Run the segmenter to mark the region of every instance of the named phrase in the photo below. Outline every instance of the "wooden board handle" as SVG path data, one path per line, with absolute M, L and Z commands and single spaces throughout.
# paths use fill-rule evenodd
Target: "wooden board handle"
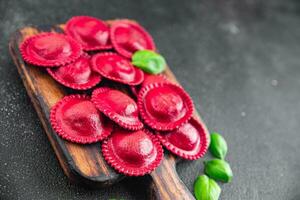
M 185 185 L 179 178 L 175 168 L 176 163 L 174 156 L 167 154 L 158 168 L 149 175 L 152 177 L 152 188 L 151 192 L 150 197 L 151 200 L 195 200 L 194 196 L 193 196 L 189 190 Z

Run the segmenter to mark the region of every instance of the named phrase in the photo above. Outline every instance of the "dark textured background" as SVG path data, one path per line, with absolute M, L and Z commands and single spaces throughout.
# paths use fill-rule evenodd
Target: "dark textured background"
M 296 0 L 279 1 L 275 0 L 242 0 L 176 1 L 167 0 L 155 1 L 78 1 L 55 0 L 43 1 L 6 1 L 0 0 L 0 7 L 0 123 L 1 127 L 0 140 L 0 199 L 22 199 L 26 200 L 63 199 L 146 199 L 147 183 L 143 178 L 126 180 L 110 188 L 94 191 L 70 184 L 60 168 L 23 85 L 8 53 L 7 46 L 9 35 L 18 28 L 30 24 L 38 25 L 64 22 L 73 15 L 90 15 L 105 19 L 126 17 L 136 19 L 146 27 L 153 36 L 159 49 L 180 81 L 193 98 L 197 107 L 211 131 L 218 131 L 224 135 L 229 145 L 229 153 L 227 159 L 231 164 L 234 174 L 233 183 L 222 185 L 221 199 L 240 200 L 300 200 L 300 194 L 300 44 L 300 2 Z M 196 176 L 202 173 L 202 160 L 191 162 L 185 162 L 178 165 L 179 175 L 190 189 Z

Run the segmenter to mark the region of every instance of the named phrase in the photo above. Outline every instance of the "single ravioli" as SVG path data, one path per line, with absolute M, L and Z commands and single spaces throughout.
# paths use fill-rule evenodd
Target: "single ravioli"
M 102 87 L 94 90 L 92 94 L 92 101 L 99 110 L 113 121 L 125 129 L 134 130 L 143 129 L 143 123 L 139 119 L 139 114 L 137 105 L 135 101 L 130 97 L 124 93 L 118 90 L 112 89 L 106 87 Z
M 101 80 L 101 76 L 97 73 L 92 71 L 90 63 L 90 57 L 89 55 L 84 53 L 82 56 L 73 62 L 69 64 L 55 68 L 47 68 L 47 72 L 57 81 L 63 85 L 70 88 L 80 90 L 85 90 L 93 87 L 98 84 Z
M 97 72 L 106 78 L 114 81 L 129 85 L 137 85 L 141 83 L 144 79 L 144 72 L 141 70 L 133 66 L 130 61 L 123 57 L 115 53 L 107 52 L 103 53 L 100 53 L 96 54 L 92 57 L 91 62 L 93 70 Z
M 151 50 L 155 51 L 156 49 L 155 45 L 151 36 L 142 26 L 135 22 L 128 20 L 117 20 L 112 23 L 111 27 L 110 32 L 111 41 L 113 46 L 117 52 L 125 57 L 130 58 L 131 58 L 132 54 L 137 51 L 140 50 Z
M 109 26 L 103 21 L 99 19 L 93 17 L 87 16 L 75 16 L 70 19 L 66 24 L 65 29 L 65 33 L 73 38 L 81 44 L 84 50 L 89 51 L 98 50 L 102 50 L 111 49 L 112 45 L 110 41 L 109 32 Z
M 103 142 L 102 147 L 102 152 L 106 161 L 115 169 L 119 172 L 129 176 L 142 176 L 154 170 L 160 163 L 163 157 L 163 150 L 156 136 L 151 133 L 145 129 L 132 132 L 130 131 L 120 129 L 116 129 L 108 139 Z
M 111 134 L 112 130 L 112 123 L 106 117 L 101 114 L 90 100 L 89 96 L 83 95 L 69 95 L 71 96 L 66 96 L 57 103 L 51 108 L 50 119 L 51 124 L 56 133 L 65 139 L 73 142 L 78 143 L 84 144 L 97 142 L 103 140 Z
M 185 92 L 183 88 L 175 84 L 164 82 L 166 83 L 155 83 L 149 84 L 143 88 L 139 91 L 138 102 L 139 110 L 142 118 L 147 125 L 156 130 L 165 131 L 169 130 L 173 130 L 177 128 L 188 121 L 191 117 L 194 110 L 193 102 L 189 95 Z
M 33 36 L 24 40 L 22 44 L 20 45 L 20 49 L 23 59 L 27 62 L 31 64 L 43 67 L 54 67 L 63 65 L 71 62 L 79 58 L 82 53 L 82 49 L 81 45 L 70 37 L 63 34 L 53 33 L 42 33 Z
M 205 126 L 196 119 L 193 116 L 188 122 L 180 126 L 179 128 L 172 131 L 162 132 L 157 132 L 157 135 L 163 146 L 173 153 L 185 159 L 195 160 L 201 157 L 206 153 L 209 143 L 209 134 Z

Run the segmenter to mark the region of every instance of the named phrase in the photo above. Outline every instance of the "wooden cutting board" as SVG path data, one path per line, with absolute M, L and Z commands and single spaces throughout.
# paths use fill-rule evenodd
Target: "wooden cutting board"
M 12 58 L 16 66 L 38 115 L 45 131 L 58 159 L 61 166 L 64 172 L 69 178 L 73 182 L 87 185 L 91 187 L 104 187 L 109 186 L 121 180 L 124 176 L 117 173 L 107 164 L 102 156 L 99 143 L 88 145 L 81 145 L 69 142 L 60 138 L 53 130 L 49 120 L 49 113 L 52 106 L 66 95 L 74 93 L 83 93 L 83 92 L 67 89 L 59 84 L 47 74 L 45 70 L 28 64 L 24 62 L 20 54 L 19 47 L 20 43 L 26 38 L 41 32 L 62 32 L 63 25 L 49 27 L 45 26 L 41 27 L 25 27 L 16 31 L 11 37 L 9 43 L 9 50 Z M 177 158 L 171 154 L 165 152 L 164 159 L 158 168 L 149 175 L 152 177 L 152 188 L 149 199 L 185 200 L 193 200 L 193 196 L 180 179 L 177 174 L 175 166 Z M 164 74 L 172 81 L 178 82 L 168 67 Z M 207 133 L 207 129 L 200 117 L 195 112 L 195 115 L 203 124 Z M 117 84 L 113 87 L 120 87 Z M 105 84 L 114 84 L 109 82 Z

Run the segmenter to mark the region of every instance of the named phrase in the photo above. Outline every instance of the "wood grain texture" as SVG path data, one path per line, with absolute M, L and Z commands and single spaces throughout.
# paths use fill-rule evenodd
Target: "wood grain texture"
M 109 186 L 121 180 L 124 176 L 117 173 L 107 165 L 101 153 L 100 147 L 99 143 L 88 145 L 81 145 L 69 142 L 60 138 L 53 130 L 49 121 L 49 115 L 51 107 L 63 97 L 71 93 L 76 93 L 76 91 L 64 88 L 49 76 L 43 69 L 24 63 L 19 51 L 19 46 L 22 41 L 28 37 L 41 32 L 51 31 L 60 32 L 64 25 L 57 25 L 52 27 L 26 27 L 19 30 L 11 36 L 9 44 L 9 49 L 14 62 L 22 79 L 26 89 L 36 110 L 51 144 L 62 168 L 71 181 L 78 183 L 82 183 L 91 187 L 104 187 Z M 187 199 L 185 200 L 194 199 L 193 196 L 180 179 L 177 174 L 175 167 L 177 159 L 171 154 L 166 154 L 160 166 L 155 171 L 150 174 L 152 178 L 152 191 L 150 197 L 152 199 L 167 199 L 177 200 Z M 171 70 L 167 67 L 165 74 L 173 83 L 178 83 Z M 199 115 L 195 112 L 194 115 L 204 124 Z M 117 84 L 111 87 L 119 87 Z M 207 134 L 209 133 L 204 125 Z
M 175 157 L 168 153 L 165 153 L 165 158 L 157 169 L 150 174 L 152 178 L 153 181 L 151 185 L 152 189 L 150 195 L 150 199 L 176 200 L 191 200 L 195 199 L 191 193 L 186 187 L 185 185 L 178 176 L 177 172 L 175 167 L 176 163 Z

